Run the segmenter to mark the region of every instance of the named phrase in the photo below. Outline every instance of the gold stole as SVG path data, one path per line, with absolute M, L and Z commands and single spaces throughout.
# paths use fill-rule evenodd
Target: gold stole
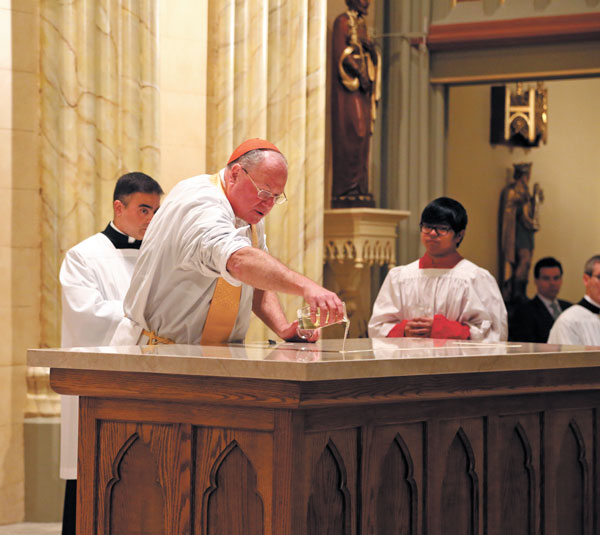
M 225 279 L 219 276 L 209 308 L 200 342 L 203 345 L 218 344 L 227 342 L 235 324 L 238 313 L 241 295 L 242 287 L 229 284 Z M 220 187 L 224 192 L 222 182 L 218 173 L 211 177 L 211 181 L 216 187 Z M 258 242 L 258 238 L 255 226 L 251 224 L 252 242 L 252 246 L 257 248 Z

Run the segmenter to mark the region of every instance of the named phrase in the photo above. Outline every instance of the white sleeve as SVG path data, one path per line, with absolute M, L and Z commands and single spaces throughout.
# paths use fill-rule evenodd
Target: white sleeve
M 466 317 L 463 321 L 470 327 L 470 340 L 491 342 L 506 341 L 508 336 L 508 330 L 507 313 L 506 308 L 496 281 L 486 270 L 480 270 L 472 281 L 472 289 L 475 295 L 471 297 L 478 301 L 476 308 L 479 310 L 470 317 Z
M 576 345 L 584 345 L 578 334 L 577 329 L 573 328 L 574 324 L 561 315 L 554 323 L 550 331 L 547 343 L 553 344 Z
M 183 231 L 179 237 L 180 243 L 178 250 L 183 251 L 180 260 L 181 268 L 199 272 L 202 276 L 213 277 L 222 277 L 232 285 L 240 286 L 240 282 L 229 274 L 226 267 L 230 256 L 239 249 L 252 246 L 251 240 L 248 236 L 248 227 L 236 228 L 233 213 L 214 199 L 207 198 L 204 202 L 195 205 L 185 214 L 181 227 Z
M 394 275 L 391 270 L 387 275 L 381 288 L 374 304 L 372 315 L 369 321 L 368 328 L 368 335 L 372 338 L 385 338 L 394 326 L 401 321 L 400 317 L 401 303 L 402 301 L 400 293 L 399 285 L 394 285 L 393 281 Z
M 85 257 L 73 250 L 69 250 L 61 267 L 59 276 L 62 288 L 62 339 L 61 343 L 63 347 L 108 345 L 113 333 L 124 314 L 121 300 L 108 299 L 103 295 L 98 279 L 99 274 L 87 264 Z

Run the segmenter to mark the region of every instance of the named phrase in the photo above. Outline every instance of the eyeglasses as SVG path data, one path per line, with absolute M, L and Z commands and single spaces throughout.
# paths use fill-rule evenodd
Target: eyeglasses
M 285 193 L 275 194 L 267 190 L 262 189 L 257 186 L 255 182 L 245 168 L 241 167 L 250 180 L 257 190 L 257 194 L 258 198 L 264 201 L 269 201 L 273 198 L 274 203 L 279 205 L 285 203 L 287 200 Z
M 420 223 L 420 232 L 427 234 L 431 234 L 434 230 L 438 236 L 446 236 L 452 229 L 451 227 L 444 225 L 432 225 L 425 223 Z

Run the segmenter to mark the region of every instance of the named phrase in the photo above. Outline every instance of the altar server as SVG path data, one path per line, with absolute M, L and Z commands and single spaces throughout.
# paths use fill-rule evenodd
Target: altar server
M 488 271 L 463 258 L 456 250 L 464 238 L 467 221 L 467 214 L 463 206 L 453 198 L 441 197 L 428 204 L 422 213 L 420 222 L 421 240 L 426 250 L 425 256 L 407 265 L 395 267 L 388 274 L 377 297 L 369 324 L 369 337 L 407 337 L 460 339 L 480 341 L 502 341 L 507 339 L 507 313 L 497 283 Z
M 108 345 L 123 315 L 123 299 L 128 289 L 142 239 L 150 222 L 160 205 L 160 198 L 163 193 L 161 186 L 151 177 L 141 172 L 133 172 L 124 175 L 117 180 L 113 196 L 113 219 L 103 231 L 88 238 L 68 250 L 60 270 L 60 280 L 62 288 L 62 347 L 79 347 Z M 75 534 L 75 503 L 77 466 L 78 396 L 61 396 L 61 452 L 60 477 L 67 480 L 63 524 L 63 534 Z
M 594 346 L 600 346 L 600 255 L 595 255 L 586 262 L 584 269 L 583 280 L 586 290 L 586 294 L 579 302 L 560 314 L 549 334 L 548 343 Z
M 125 315 L 112 340 L 111 345 L 172 343 L 191 344 L 208 344 L 243 341 L 249 325 L 251 310 L 283 340 L 296 340 L 297 321 L 289 322 L 282 310 L 276 292 L 282 292 L 302 296 L 314 313 L 319 308 L 321 316 L 336 321 L 343 317 L 343 304 L 337 296 L 304 276 L 291 270 L 268 253 L 263 219 L 275 205 L 286 201 L 287 161 L 276 146 L 266 140 L 252 139 L 241 144 L 231 155 L 225 168 L 212 175 L 200 175 L 179 182 L 165 199 L 160 211 L 148 229 L 124 304 Z

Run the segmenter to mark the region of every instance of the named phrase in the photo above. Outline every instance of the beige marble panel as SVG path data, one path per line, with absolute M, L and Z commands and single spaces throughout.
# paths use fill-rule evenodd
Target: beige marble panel
M 209 3 L 208 8 L 208 25 L 211 29 L 207 44 L 207 130 L 206 157 L 207 169 L 220 169 L 227 160 L 234 147 L 233 129 L 234 113 L 234 58 L 237 52 L 235 45 L 235 36 L 231 30 L 235 20 L 235 5 L 233 0 L 216 0 Z
M 4 246 L 0 246 L 0 307 L 7 308 L 12 308 L 12 258 L 13 256 L 11 247 Z M 0 226 L 4 223 L 0 218 Z
M 8 188 L 2 188 L 0 191 L 0 247 L 10 247 L 12 243 L 11 239 L 12 225 L 12 189 Z
M 40 336 L 41 328 L 39 320 L 40 311 L 39 302 L 32 306 L 13 306 L 11 311 L 12 315 L 12 361 L 16 366 L 26 365 L 27 349 L 40 346 Z M 35 273 L 39 273 L 39 265 L 35 271 Z
M 205 63 L 206 45 L 205 40 L 176 38 L 172 37 L 162 37 L 161 42 L 161 48 L 160 53 L 163 60 L 161 64 L 161 92 L 190 93 L 198 97 L 206 94 L 206 67 Z
M 0 129 L 0 188 L 32 189 L 39 190 L 38 163 L 36 156 L 37 153 L 38 137 L 35 132 L 31 132 L 7 129 Z
M 39 305 L 39 289 L 37 276 L 40 272 L 40 264 L 41 254 L 40 249 L 34 248 L 12 248 L 12 294 L 14 302 L 18 302 L 19 306 L 29 306 L 34 307 Z
M 36 13 L 36 0 L 0 0 L 0 8 L 10 9 L 15 12 Z
M 169 2 L 159 2 L 160 8 L 160 31 L 162 36 L 183 39 L 199 39 L 206 33 L 206 15 L 208 0 L 195 0 L 192 3 L 187 0 L 169 0 Z
M 36 248 L 40 246 L 40 225 L 41 201 L 38 190 L 26 189 L 14 189 L 12 192 L 12 230 L 11 237 L 13 245 L 24 248 Z
M 3 469 L 0 473 L 0 509 L 0 518 L 3 524 L 7 524 L 22 521 L 24 513 L 24 479 L 23 475 L 24 469 L 23 444 L 23 427 L 21 423 L 0 425 L 0 457 L 2 461 Z
M 13 364 L 13 354 L 12 350 L 13 332 L 13 317 L 12 315 L 13 307 L 10 306 L 0 305 L 0 324 L 3 325 L 4 331 L 4 340 L 5 346 L 0 352 L 0 370 L 4 370 Z M 31 347 L 37 347 L 36 345 Z M 2 418 L 1 414 L 0 418 Z
M 17 130 L 35 131 L 37 127 L 37 121 L 38 117 L 36 104 L 38 91 L 37 78 L 35 74 L 31 73 L 12 71 L 12 86 L 11 91 L 14 96 L 12 99 L 12 122 L 11 127 Z
M 12 423 L 21 422 L 23 417 L 26 394 L 25 371 L 26 365 L 16 366 L 12 365 L 0 369 L 0 400 L 1 406 L 6 410 L 0 411 L 0 426 L 9 425 Z
M 13 10 L 11 13 L 11 29 L 10 33 L 12 42 L 10 47 L 11 53 L 12 70 L 21 71 L 32 73 L 36 73 L 37 69 L 37 47 L 31 45 L 37 42 L 37 26 L 34 13 Z
M 205 155 L 201 148 L 192 146 L 166 146 L 164 144 L 161 148 L 161 156 L 162 166 L 164 170 L 168 170 L 168 173 L 163 173 L 160 179 L 161 186 L 165 192 L 170 191 L 176 183 L 183 179 L 207 172 L 213 171 L 205 168 Z
M 159 118 L 157 9 L 155 0 L 134 1 L 106 0 L 63 3 L 46 0 L 41 3 L 40 55 L 41 75 L 41 115 L 42 195 L 43 201 L 42 342 L 51 345 L 59 344 L 60 290 L 57 277 L 61 260 L 68 248 L 102 228 L 112 216 L 112 196 L 115 180 L 125 172 L 139 170 L 155 176 L 159 169 Z
M 170 92 L 162 97 L 165 115 L 163 126 L 165 133 L 165 139 L 168 140 L 170 145 L 179 146 L 190 146 L 201 147 L 205 137 L 204 129 L 201 126 L 205 119 L 206 109 L 205 102 L 196 94 L 188 93 Z M 197 173 L 202 173 L 205 171 L 200 169 Z
M 0 6 L 0 69 L 11 69 L 12 65 L 12 38 L 11 23 L 12 13 L 7 9 L 2 9 Z
M 212 346 L 172 345 L 50 349 L 31 350 L 27 353 L 29 366 L 71 369 L 104 370 L 208 376 L 307 381 L 341 380 L 374 377 L 394 377 L 464 373 L 497 372 L 515 370 L 565 369 L 582 367 L 596 369 L 600 368 L 600 348 L 521 343 L 489 343 L 466 341 L 399 338 L 389 339 L 347 339 L 344 352 L 341 339 L 321 340 L 314 344 L 297 343 Z
M 0 69 L 0 99 L 3 104 L 0 108 L 0 129 L 5 129 L 9 130 L 12 129 L 12 72 L 7 69 Z

